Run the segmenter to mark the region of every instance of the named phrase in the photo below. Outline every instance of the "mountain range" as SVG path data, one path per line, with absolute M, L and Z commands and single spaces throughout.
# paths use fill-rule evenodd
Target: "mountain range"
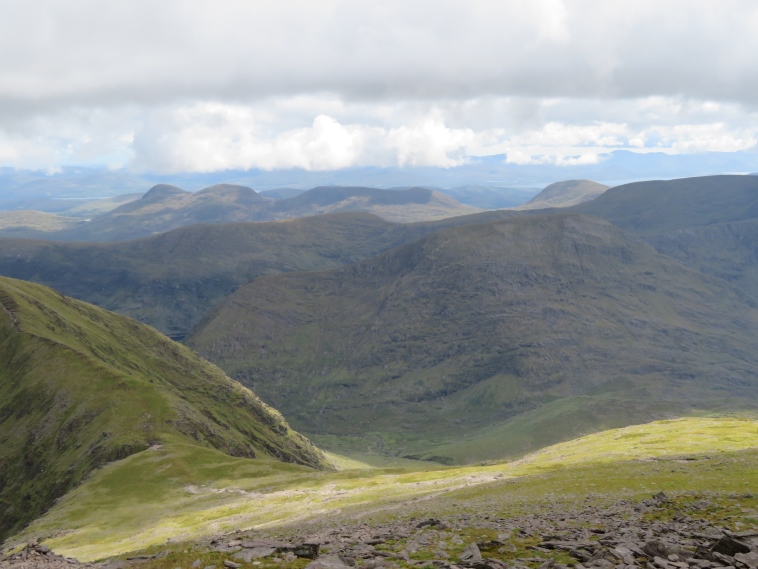
M 166 526 L 183 535 L 186 527 L 238 527 L 253 502 L 260 524 L 297 513 L 306 493 L 315 509 L 350 506 L 358 475 L 320 473 L 339 464 L 367 465 L 322 452 L 319 448 L 410 466 L 415 474 L 396 473 L 408 497 L 447 484 L 447 469 L 432 475 L 426 490 L 420 472 L 440 466 L 502 459 L 599 430 L 685 415 L 755 413 L 758 400 L 758 359 L 754 347 L 758 320 L 758 176 L 715 176 L 628 184 L 610 188 L 583 180 L 549 186 L 532 202 L 546 208 L 492 211 L 423 222 L 396 223 L 375 214 L 409 220 L 445 207 L 448 212 L 472 211 L 427 189 L 391 190 L 328 187 L 284 192 L 276 200 L 239 185 L 217 186 L 193 193 L 162 184 L 136 200 L 82 204 L 70 227 L 53 227 L 57 239 L 86 227 L 92 240 L 113 240 L 130 235 L 146 235 L 129 241 L 83 242 L 0 238 L 0 273 L 50 285 L 64 293 L 122 312 L 185 341 L 184 347 L 145 325 L 30 282 L 0 277 L 0 534 L 9 537 L 46 512 L 43 534 L 65 543 L 71 531 L 93 559 L 101 537 L 112 551 L 134 550 L 141 539 L 163 539 Z M 484 466 L 457 471 L 466 485 L 491 467 Z M 278 220 L 227 222 L 258 214 Z M 57 224 L 61 219 L 42 215 L 34 223 Z
M 138 319 L 177 339 L 187 335 L 210 307 L 255 277 L 278 272 L 325 270 L 358 261 L 419 238 L 442 227 L 512 217 L 514 212 L 496 211 L 430 222 L 403 224 L 391 223 L 369 213 L 338 213 L 274 222 L 217 224 L 201 224 L 181 228 L 138 240 L 113 243 L 77 243 L 20 239 L 0 239 L 0 274 L 41 283 L 74 297 Z
M 469 459 L 464 445 L 442 451 L 433 447 L 461 443 L 462 437 L 478 437 L 498 426 L 501 440 L 489 446 L 490 457 L 512 455 L 589 430 L 726 405 L 753 407 L 758 399 L 758 358 L 751 346 L 758 329 L 758 309 L 725 282 L 691 269 L 624 234 L 606 221 L 575 214 L 523 217 L 443 229 L 421 239 L 353 265 L 325 272 L 271 275 L 252 280 L 211 311 L 186 342 L 285 413 L 297 428 L 316 437 L 379 437 L 385 450 L 418 455 L 450 462 Z M 531 432 L 519 432 L 528 418 Z
M 19 220 L 4 230 L 0 225 L 0 236 L 91 242 L 122 241 L 158 234 L 177 228 L 202 223 L 216 224 L 247 221 L 269 221 L 311 216 L 328 213 L 361 211 L 375 214 L 390 221 L 405 222 L 434 220 L 475 213 L 481 210 L 463 205 L 450 196 L 424 188 L 393 190 L 357 187 L 317 187 L 289 198 L 275 199 L 266 197 L 248 187 L 229 184 L 218 184 L 196 192 L 189 192 L 170 185 L 161 184 L 153 187 L 139 199 L 133 200 L 84 222 L 70 217 L 59 217 L 57 226 L 47 218 L 54 219 L 52 215 L 43 213 L 45 225 L 30 225 L 25 228 Z

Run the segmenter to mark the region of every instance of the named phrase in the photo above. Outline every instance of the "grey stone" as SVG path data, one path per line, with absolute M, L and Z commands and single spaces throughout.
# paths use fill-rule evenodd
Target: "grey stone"
M 735 559 L 751 568 L 751 569 L 758 568 L 758 553 L 753 551 L 746 553 L 736 553 L 734 556 Z
M 750 546 L 743 541 L 730 536 L 723 536 L 710 550 L 715 553 L 720 553 L 724 555 L 733 556 L 737 553 L 748 553 L 750 550 Z
M 470 563 L 478 561 L 482 561 L 482 557 L 481 552 L 479 548 L 476 543 L 470 543 L 463 551 L 460 557 L 460 561 Z
M 238 560 L 248 563 L 255 559 L 259 559 L 273 555 L 277 550 L 273 548 L 260 547 L 256 548 L 250 549 L 245 549 L 232 555 L 232 558 Z
M 308 564 L 305 569 L 347 569 L 349 566 L 339 556 L 333 555 L 326 555 Z

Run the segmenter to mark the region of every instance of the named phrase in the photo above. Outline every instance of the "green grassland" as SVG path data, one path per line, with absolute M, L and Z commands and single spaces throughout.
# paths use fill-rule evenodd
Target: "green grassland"
M 147 548 L 187 543 L 201 536 L 252 528 L 263 530 L 301 524 L 335 524 L 352 519 L 382 521 L 404 516 L 438 515 L 485 510 L 494 514 L 513 515 L 547 502 L 584 500 L 589 492 L 599 501 L 648 496 L 659 489 L 677 495 L 689 492 L 707 492 L 724 497 L 758 487 L 758 421 L 734 418 L 690 418 L 661 421 L 598 433 L 541 450 L 516 461 L 451 468 L 421 462 L 413 466 L 380 468 L 352 459 L 339 459 L 347 470 L 318 472 L 306 467 L 257 459 L 232 458 L 213 449 L 167 440 L 163 447 L 143 451 L 97 470 L 87 482 L 67 495 L 48 513 L 7 544 L 9 548 L 26 539 L 41 538 L 56 551 L 88 561 Z

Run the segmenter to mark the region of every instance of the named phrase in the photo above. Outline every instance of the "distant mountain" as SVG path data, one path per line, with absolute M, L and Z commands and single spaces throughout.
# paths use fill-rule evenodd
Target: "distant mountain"
M 274 199 L 286 199 L 294 197 L 299 195 L 305 192 L 306 190 L 291 188 L 276 188 L 278 189 L 264 190 L 259 192 L 266 197 Z
M 323 465 L 321 453 L 306 439 L 291 430 L 278 413 L 261 402 L 252 392 L 236 383 L 187 348 L 173 342 L 147 326 L 69 298 L 39 285 L 0 277 L 0 479 L 0 539 L 36 517 L 99 466 L 161 444 L 199 445 L 214 448 L 236 457 L 265 457 L 317 467 Z
M 254 277 L 280 272 L 326 270 L 358 261 L 419 238 L 443 227 L 512 217 L 515 213 L 502 211 L 446 219 L 441 221 L 407 224 L 392 223 L 370 214 L 358 212 L 330 214 L 276 222 L 194 225 L 134 241 L 102 244 L 10 239 L 0 239 L 0 274 L 45 284 L 74 297 L 132 317 L 150 325 L 175 338 L 181 339 L 197 324 L 206 310 Z
M 570 207 L 594 199 L 606 191 L 610 187 L 590 180 L 566 180 L 568 181 L 557 182 L 550 185 L 545 188 L 531 200 L 516 209 L 537 209 Z
M 335 212 L 360 211 L 372 213 L 389 221 L 402 222 L 429 221 L 476 213 L 480 209 L 462 205 L 449 195 L 419 187 L 397 190 L 390 190 L 360 187 L 318 187 L 291 198 L 277 201 L 273 208 L 273 216 L 278 219 L 307 216 Z
M 453 197 L 461 203 L 483 209 L 494 209 L 511 208 L 522 205 L 530 199 L 537 193 L 538 189 L 533 187 L 496 187 L 477 185 L 464 185 L 451 188 L 434 188 L 439 191 Z
M 674 415 L 696 409 L 755 407 L 758 400 L 758 354 L 754 349 L 758 311 L 722 281 L 690 269 L 625 236 L 606 221 L 574 214 L 520 217 L 441 230 L 422 239 L 350 266 L 325 272 L 272 275 L 251 281 L 210 312 L 186 342 L 285 412 L 295 426 L 322 441 L 360 440 L 362 444 L 380 444 L 385 451 L 450 461 L 450 457 L 434 451 L 435 444 L 472 442 L 481 430 L 498 427 L 500 446 L 492 452 L 512 455 L 587 431 Z
M 158 184 L 139 199 L 130 201 L 87 222 L 57 231 L 41 231 L 33 226 L 25 228 L 14 227 L 11 233 L 0 230 L 0 236 L 4 236 L 73 241 L 92 241 L 96 242 L 123 241 L 152 235 L 180 227 L 203 223 L 217 224 L 246 221 L 269 221 L 311 216 L 328 213 L 361 211 L 375 214 L 390 221 L 407 222 L 434 220 L 475 213 L 480 210 L 459 203 L 449 196 L 423 188 L 412 188 L 404 190 L 390 190 L 356 187 L 317 187 L 289 198 L 275 200 L 264 196 L 247 187 L 229 184 L 220 184 L 195 192 L 189 192 L 168 184 Z
M 61 212 L 69 206 L 59 199 L 75 197 L 99 198 L 140 191 L 159 183 L 169 184 L 195 191 L 221 182 L 251 187 L 258 191 L 291 188 L 303 190 L 319 186 L 412 187 L 456 188 L 463 186 L 478 186 L 492 188 L 534 188 L 543 187 L 557 180 L 576 179 L 598 180 L 614 185 L 638 180 L 665 179 L 726 173 L 755 171 L 757 154 L 752 151 L 728 152 L 712 152 L 674 155 L 661 152 L 642 153 L 625 150 L 618 150 L 600 155 L 594 164 L 559 165 L 546 163 L 518 164 L 508 161 L 507 155 L 469 156 L 457 166 L 449 167 L 407 166 L 399 167 L 354 167 L 335 170 L 310 171 L 299 169 L 273 170 L 230 170 L 204 173 L 136 174 L 125 169 L 66 167 L 53 174 L 37 171 L 0 168 L 0 209 L 30 209 Z M 462 202 L 479 207 L 513 207 L 527 201 L 531 196 L 527 196 L 522 201 L 504 206 Z

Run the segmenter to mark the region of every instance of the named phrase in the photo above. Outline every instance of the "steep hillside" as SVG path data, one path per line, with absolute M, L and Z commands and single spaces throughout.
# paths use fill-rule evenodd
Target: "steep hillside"
M 104 244 L 96 244 L 0 239 L 0 274 L 44 284 L 71 296 L 138 319 L 175 338 L 181 338 L 189 332 L 211 306 L 254 277 L 279 272 L 325 270 L 360 260 L 421 237 L 442 227 L 513 216 L 508 212 L 492 212 L 434 222 L 396 225 L 369 214 L 356 212 L 324 215 L 278 222 L 200 225 L 180 229 L 135 241 Z
M 536 209 L 569 207 L 583 203 L 594 199 L 603 193 L 610 187 L 590 180 L 569 180 L 554 183 L 549 185 L 527 203 L 518 207 L 517 209 Z
M 320 452 L 306 439 L 289 429 L 281 416 L 254 395 L 188 349 L 171 341 L 147 326 L 66 297 L 40 285 L 0 277 L 0 465 L 0 537 L 12 533 L 36 517 L 97 467 L 155 446 L 179 441 L 215 449 L 237 457 L 267 457 L 317 467 L 323 463 Z
M 396 452 L 434 456 L 410 440 L 437 444 L 470 436 L 499 424 L 500 456 L 526 450 L 584 432 L 683 413 L 695 408 L 754 406 L 758 395 L 758 358 L 752 344 L 758 328 L 758 313 L 723 282 L 687 268 L 643 244 L 627 240 L 619 230 L 599 219 L 569 214 L 522 218 L 448 229 L 355 265 L 327 272 L 260 277 L 235 292 L 199 326 L 187 343 L 285 412 L 294 425 L 328 443 L 327 435 L 362 438 Z M 437 454 L 437 460 L 451 460 L 453 455 Z

